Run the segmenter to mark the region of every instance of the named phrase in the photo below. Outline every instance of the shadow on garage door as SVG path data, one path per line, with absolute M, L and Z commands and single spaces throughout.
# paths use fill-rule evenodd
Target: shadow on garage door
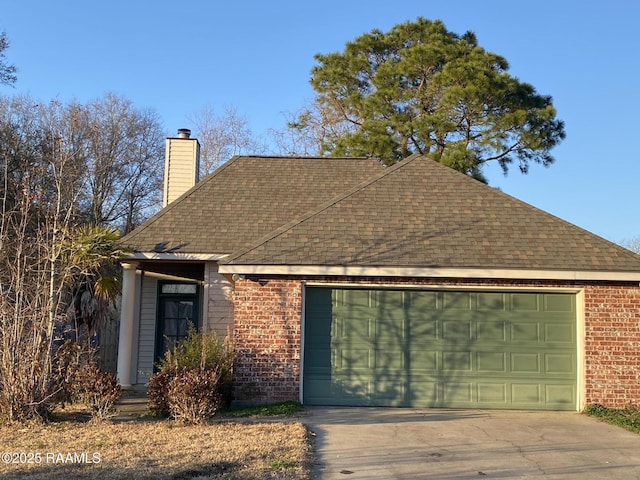
M 306 287 L 303 390 L 304 403 L 308 405 L 380 406 L 576 410 L 577 380 L 576 296 L 570 293 L 336 288 Z

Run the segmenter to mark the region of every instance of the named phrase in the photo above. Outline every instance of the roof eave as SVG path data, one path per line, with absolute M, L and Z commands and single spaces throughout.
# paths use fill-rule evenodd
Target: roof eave
M 220 264 L 218 273 L 232 274 L 259 275 L 332 276 L 389 277 L 413 277 L 487 279 L 550 280 L 595 281 L 621 281 L 640 282 L 640 271 L 565 270 L 535 269 L 483 268 L 437 267 L 404 267 L 382 266 L 351 266 L 291 265 L 238 265 Z
M 173 253 L 167 252 L 134 252 L 121 257 L 121 262 L 144 261 L 154 260 L 161 261 L 219 261 L 227 257 L 228 254 L 193 253 L 177 252 Z

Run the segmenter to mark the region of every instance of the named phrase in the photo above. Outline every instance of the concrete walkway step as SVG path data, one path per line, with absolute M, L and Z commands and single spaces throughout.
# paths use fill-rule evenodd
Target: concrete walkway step
M 118 421 L 127 421 L 144 419 L 144 417 L 148 412 L 147 404 L 148 400 L 146 394 L 147 393 L 135 391 L 123 391 L 115 406 L 117 413 L 112 419 Z

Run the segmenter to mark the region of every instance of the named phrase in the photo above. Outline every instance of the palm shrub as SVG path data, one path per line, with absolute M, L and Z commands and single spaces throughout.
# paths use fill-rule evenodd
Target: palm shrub
M 158 371 L 151 377 L 147 391 L 149 411 L 158 416 L 168 416 L 190 423 L 199 423 L 214 415 L 220 406 L 230 402 L 231 392 L 231 378 L 233 358 L 232 344 L 229 335 L 222 339 L 214 332 L 203 334 L 190 325 L 186 338 L 176 343 L 173 351 L 168 351 L 158 365 Z

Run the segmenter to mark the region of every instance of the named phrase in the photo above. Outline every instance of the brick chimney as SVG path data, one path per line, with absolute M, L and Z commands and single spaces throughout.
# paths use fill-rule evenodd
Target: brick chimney
M 199 167 L 200 145 L 197 139 L 191 137 L 191 130 L 183 128 L 178 130 L 178 136 L 166 138 L 165 167 L 163 201 L 163 207 L 175 200 L 192 187 L 199 181 Z

